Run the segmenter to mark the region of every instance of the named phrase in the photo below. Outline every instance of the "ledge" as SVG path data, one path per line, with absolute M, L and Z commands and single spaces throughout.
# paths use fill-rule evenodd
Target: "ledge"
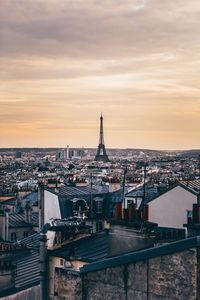
M 101 270 L 107 268 L 121 266 L 119 265 L 134 263 L 140 261 L 146 260 L 148 259 L 171 254 L 200 246 L 200 236 L 190 238 L 181 240 L 157 247 L 151 248 L 148 249 L 121 255 L 111 258 L 106 259 L 93 263 L 84 266 L 80 269 L 80 273 L 84 273 L 96 271 Z

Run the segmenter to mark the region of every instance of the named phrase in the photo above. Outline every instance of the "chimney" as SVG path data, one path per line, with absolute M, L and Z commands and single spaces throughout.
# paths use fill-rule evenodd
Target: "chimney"
M 16 267 L 13 263 L 13 258 L 12 256 L 8 256 L 8 254 L 4 254 L 6 255 L 1 255 L 0 262 L 0 291 L 8 290 L 9 289 L 14 288 L 15 284 L 15 273 Z
M 8 241 L 9 237 L 8 231 L 9 227 L 9 216 L 8 212 L 5 212 L 5 240 Z
M 193 223 L 200 223 L 200 204 L 193 204 Z
M 38 185 L 38 197 L 39 213 L 39 228 L 43 228 L 42 227 L 44 224 L 44 189 L 43 184 L 41 181 Z
M 125 221 L 129 221 L 129 210 L 124 208 L 124 219 Z
M 122 207 L 122 203 L 118 203 L 116 204 L 116 208 L 115 219 L 117 220 L 121 220 L 122 218 L 122 212 L 123 208 Z
M 142 220 L 144 221 L 148 221 L 149 217 L 149 208 L 148 204 L 145 204 L 143 210 Z
M 32 222 L 32 208 L 29 202 L 26 203 L 25 212 L 25 222 L 31 224 Z
M 42 300 L 46 300 L 48 299 L 48 295 L 47 278 L 48 271 L 47 266 L 48 265 L 47 258 L 47 232 L 50 226 L 48 223 L 44 225 L 43 224 L 40 234 L 40 299 Z
M 4 241 L 8 241 L 8 229 L 9 223 L 8 225 L 9 216 L 8 212 L 2 211 L 1 210 L 0 217 L 0 235 Z
M 0 236 L 1 236 L 4 241 L 5 239 L 5 215 L 3 211 L 1 211 L 0 216 Z
M 135 221 L 136 217 L 136 204 L 134 203 L 130 205 L 129 208 L 129 221 L 132 222 L 130 221 Z

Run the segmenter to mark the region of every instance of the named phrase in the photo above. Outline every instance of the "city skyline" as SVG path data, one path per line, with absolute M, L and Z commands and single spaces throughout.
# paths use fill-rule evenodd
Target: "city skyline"
M 102 111 L 104 119 L 105 148 L 140 148 L 166 150 L 191 149 L 200 148 L 200 83 L 199 77 L 200 69 L 200 49 L 199 26 L 200 1 L 196 0 L 170 0 L 166 1 L 148 0 L 123 1 L 117 0 L 103 1 L 39 0 L 19 1 L 2 0 L 0 14 L 0 127 L 1 133 L 0 148 L 7 147 L 64 147 L 68 144 L 72 147 L 88 147 L 97 148 L 99 136 L 99 118 Z

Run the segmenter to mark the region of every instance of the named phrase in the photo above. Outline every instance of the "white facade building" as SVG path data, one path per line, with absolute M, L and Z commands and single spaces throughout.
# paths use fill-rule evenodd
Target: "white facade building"
M 149 207 L 149 221 L 157 224 L 161 227 L 165 227 L 181 229 L 185 229 L 184 224 L 187 224 L 187 219 L 188 215 L 192 212 L 193 208 L 193 204 L 198 204 L 198 199 L 199 191 L 192 189 L 189 184 L 182 183 L 169 190 L 163 194 L 155 198 L 148 203 Z

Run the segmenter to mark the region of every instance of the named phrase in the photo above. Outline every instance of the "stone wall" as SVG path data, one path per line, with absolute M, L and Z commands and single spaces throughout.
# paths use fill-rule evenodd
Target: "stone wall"
M 95 272 L 84 274 L 84 295 L 83 300 L 89 300 L 112 299 L 119 300 L 176 300 L 197 300 L 197 253 L 196 249 L 191 249 L 171 255 L 162 256 L 143 261 L 140 261 L 133 264 L 124 265 L 120 267 L 109 268 Z
M 62 299 L 63 300 L 82 300 L 82 282 L 81 278 L 78 273 L 74 272 L 67 271 L 63 269 L 56 268 L 55 270 L 54 277 L 54 298 L 52 299 L 58 300 Z
M 108 268 L 100 271 L 88 273 L 89 274 L 84 275 L 83 280 L 84 285 L 83 288 L 83 292 L 84 296 L 83 299 L 96 299 L 94 300 L 108 299 L 125 300 L 126 288 L 126 278 L 125 269 L 124 265 L 119 267 L 113 268 Z
M 71 274 L 67 271 L 63 269 L 58 269 L 55 273 L 55 300 L 108 300 L 194 300 L 198 299 L 198 288 L 197 283 L 199 279 L 197 269 L 197 261 L 198 257 L 197 248 L 194 248 L 168 255 L 160 256 L 131 263 L 115 267 L 106 268 L 101 270 L 78 274 Z
M 168 255 L 156 258 L 150 259 L 149 262 L 148 290 L 150 295 L 149 299 L 163 299 L 163 295 L 168 299 L 186 299 L 191 300 L 197 298 L 197 253 L 196 249 L 191 249 L 172 255 Z M 157 296 L 157 298 L 154 297 Z
M 200 299 L 200 248 L 197 248 L 197 299 Z

